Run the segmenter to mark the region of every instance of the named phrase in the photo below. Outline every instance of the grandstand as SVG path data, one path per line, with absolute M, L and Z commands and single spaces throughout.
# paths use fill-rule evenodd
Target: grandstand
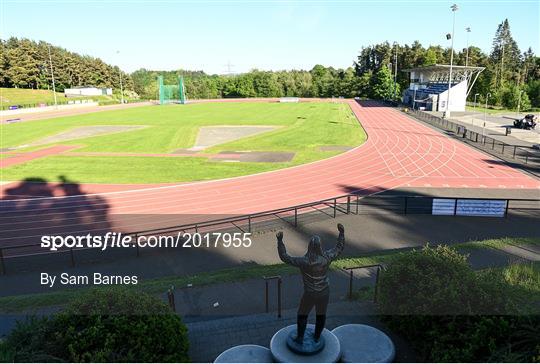
M 450 92 L 449 106 L 446 105 L 447 101 L 450 72 L 450 65 L 444 65 L 437 64 L 426 66 L 403 70 L 410 73 L 410 86 L 403 94 L 403 103 L 409 105 L 415 109 L 419 109 L 429 111 L 465 111 L 466 100 L 478 76 L 484 69 L 484 67 L 460 66 L 452 66 L 452 76 Z

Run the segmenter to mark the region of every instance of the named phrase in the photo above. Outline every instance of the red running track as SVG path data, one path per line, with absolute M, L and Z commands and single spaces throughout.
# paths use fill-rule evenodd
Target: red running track
M 353 192 L 368 194 L 401 187 L 501 188 L 516 189 L 540 189 L 540 181 L 506 165 L 494 158 L 467 146 L 410 118 L 398 111 L 373 102 L 366 102 L 361 105 L 352 100 L 346 100 L 368 134 L 368 140 L 359 147 L 329 159 L 286 169 L 230 179 L 172 185 L 151 186 L 145 185 L 82 185 L 71 191 L 65 185 L 66 194 L 72 195 L 82 193 L 86 195 L 78 196 L 1 201 L 5 208 L 2 214 L 11 218 L 17 215 L 24 216 L 26 221 L 31 221 L 31 215 L 38 216 L 41 221 L 53 220 L 53 216 L 60 214 L 69 220 L 69 212 L 76 209 L 79 220 L 84 213 L 91 212 L 92 220 L 106 219 L 111 215 L 158 214 L 245 214 L 286 207 L 328 198 Z M 37 230 L 36 224 L 26 225 L 4 220 L 11 229 L 20 231 Z M 131 231 L 143 228 L 140 219 L 122 227 Z M 12 186 L 3 186 L 3 192 L 7 192 Z M 178 223 L 177 218 L 167 224 L 174 225 Z M 73 227 L 81 225 L 73 220 Z

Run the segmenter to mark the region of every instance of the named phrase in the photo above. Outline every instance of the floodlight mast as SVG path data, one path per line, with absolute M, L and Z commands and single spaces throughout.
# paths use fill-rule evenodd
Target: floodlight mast
M 48 52 L 50 64 L 51 73 L 53 92 L 55 109 L 56 108 L 58 107 L 57 102 L 57 98 L 55 88 L 55 82 L 53 69 L 51 53 L 50 46 L 50 44 L 48 44 Z
M 124 102 L 123 85 L 122 82 L 122 72 L 120 68 L 118 66 L 120 78 L 121 100 L 121 103 L 123 106 Z M 121 52 L 117 50 L 116 54 L 117 53 L 118 54 Z
M 474 116 L 475 112 L 477 103 L 477 96 L 481 94 L 478 93 L 475 93 L 474 98 L 473 115 L 473 116 L 471 116 L 472 125 L 474 126 Z
M 466 68 L 468 66 L 469 52 L 469 33 L 471 32 L 471 28 L 469 27 L 468 27 L 465 29 L 467 33 L 467 41 L 466 56 L 466 60 L 465 64 Z
M 457 9 L 458 11 L 458 7 L 455 3 L 451 7 L 451 9 L 453 13 L 453 22 L 451 38 L 451 52 L 450 67 L 448 85 L 447 99 L 446 106 L 445 117 L 448 118 L 450 117 L 450 94 L 452 78 L 453 58 L 454 53 L 453 50 L 454 37 L 455 23 L 455 16 Z
M 487 93 L 485 99 L 485 104 L 484 117 L 484 121 L 482 131 L 483 141 L 484 143 L 485 135 L 485 129 L 487 118 L 487 114 L 488 100 L 491 95 L 491 93 Z
M 517 110 L 516 117 L 519 118 L 520 106 L 521 100 L 521 96 L 523 92 L 523 90 L 519 90 L 518 102 L 517 106 Z

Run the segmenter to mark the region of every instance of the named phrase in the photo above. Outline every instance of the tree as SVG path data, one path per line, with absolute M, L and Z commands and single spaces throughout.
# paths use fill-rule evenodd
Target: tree
M 528 82 L 525 88 L 526 91 L 532 105 L 532 106 L 537 107 L 535 108 L 540 107 L 540 79 L 535 79 L 537 80 L 532 80 Z
M 394 86 L 392 76 L 388 68 L 384 66 L 379 69 L 375 75 L 373 80 L 372 91 L 372 97 L 376 99 L 392 99 L 393 95 Z
M 493 40 L 492 47 L 492 51 L 490 58 L 492 64 L 497 70 L 498 79 L 495 83 L 498 88 L 502 87 L 507 80 L 519 78 L 516 74 L 521 64 L 521 55 L 516 42 L 511 35 L 508 19 L 505 19 L 498 27 Z
M 2 52 L 0 58 L 0 87 L 18 87 L 38 89 L 50 89 L 52 82 L 49 54 L 49 47 L 53 64 L 56 87 L 57 91 L 61 91 L 65 88 L 84 85 L 102 87 L 112 87 L 119 90 L 120 69 L 107 64 L 100 59 L 69 52 L 62 48 L 54 46 L 42 41 L 36 42 L 28 39 L 11 37 L 6 42 L 2 41 Z M 129 75 L 122 72 L 125 90 L 133 90 L 133 83 Z
M 501 93 L 501 102 L 504 107 L 510 109 L 517 109 L 519 104 L 520 110 L 526 110 L 530 109 L 531 105 L 528 95 L 524 90 L 516 86 L 509 87 L 505 87 Z
M 438 63 L 438 59 L 436 51 L 431 47 L 426 51 L 426 53 L 423 61 L 423 65 L 432 65 Z

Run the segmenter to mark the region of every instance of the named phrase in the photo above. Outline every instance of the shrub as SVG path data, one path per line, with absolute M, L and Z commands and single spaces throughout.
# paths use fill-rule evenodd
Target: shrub
M 468 264 L 465 256 L 450 247 L 439 246 L 435 248 L 427 247 L 419 251 L 401 254 L 390 263 L 387 269 L 381 276 L 379 291 L 379 311 L 390 328 L 398 332 L 411 342 L 421 360 L 440 362 L 464 361 L 469 362 L 494 360 L 499 361 L 512 360 L 520 357 L 530 362 L 534 357 L 534 350 L 527 350 L 516 344 L 520 341 L 518 333 L 529 325 L 538 327 L 538 317 L 517 316 L 520 312 L 514 298 L 498 272 L 475 273 Z
M 184 362 L 189 360 L 187 330 L 181 319 L 159 300 L 148 295 L 128 290 L 116 288 L 93 290 L 71 302 L 65 310 L 49 319 L 33 319 L 18 325 L 8 337 L 6 341 L 7 346 L 15 351 L 14 361 L 118 362 Z

